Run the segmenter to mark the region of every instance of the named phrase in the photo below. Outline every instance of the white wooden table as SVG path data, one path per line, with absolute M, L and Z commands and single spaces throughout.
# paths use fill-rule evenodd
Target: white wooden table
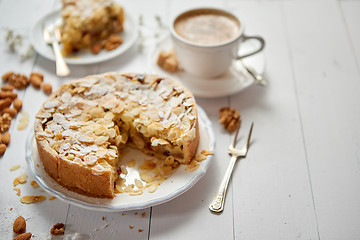
M 29 176 L 28 183 L 20 186 L 22 195 L 48 195 L 30 186 L 29 182 L 34 180 L 25 161 L 25 140 L 31 128 L 35 114 L 47 95 L 31 87 L 17 93 L 24 103 L 23 109 L 30 115 L 29 125 L 24 131 L 17 130 L 19 115 L 10 127 L 11 142 L 4 156 L 0 158 L 0 240 L 13 238 L 12 222 L 19 214 L 27 218 L 27 230 L 34 234 L 33 239 L 50 239 L 49 231 L 56 222 L 66 223 L 65 239 L 260 239 L 347 239 L 360 239 L 360 26 L 360 1 L 348 0 L 239 1 L 233 0 L 181 1 L 151 0 L 122 1 L 122 5 L 137 18 L 141 14 L 146 24 L 156 26 L 155 15 L 159 15 L 166 24 L 177 13 L 183 9 L 198 6 L 218 6 L 232 11 L 245 19 L 248 33 L 261 34 L 266 40 L 266 76 L 270 84 L 266 88 L 255 85 L 232 96 L 214 99 L 197 99 L 212 121 L 217 139 L 215 156 L 205 176 L 189 191 L 164 204 L 145 209 L 120 213 L 108 213 L 87 210 L 56 200 L 27 205 L 20 203 L 12 184 L 13 179 L 25 171 Z M 127 72 L 131 71 L 142 72 L 150 71 L 146 50 L 139 52 L 136 45 L 123 55 L 108 62 L 84 66 L 70 66 L 72 73 L 66 80 L 56 77 L 54 63 L 36 54 L 24 62 L 18 55 L 10 52 L 4 40 L 5 31 L 0 31 L 0 75 L 10 70 L 27 74 L 37 70 L 45 74 L 45 81 L 51 83 L 55 90 L 64 82 L 91 74 L 109 71 Z M 247 158 L 237 164 L 229 188 L 224 212 L 217 216 L 208 211 L 208 206 L 221 179 L 229 158 L 226 150 L 231 138 L 218 122 L 219 108 L 230 105 L 239 110 L 243 119 L 243 134 L 251 122 L 255 122 L 252 145 Z M 28 34 L 31 26 L 40 16 L 60 6 L 60 0 L 0 0 L 0 25 Z M 10 167 L 17 164 L 22 165 L 18 171 L 10 172 Z

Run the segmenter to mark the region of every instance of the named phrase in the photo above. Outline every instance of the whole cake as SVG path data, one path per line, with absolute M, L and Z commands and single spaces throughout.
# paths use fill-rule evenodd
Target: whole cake
M 93 75 L 63 85 L 46 100 L 37 114 L 35 121 L 35 137 L 40 158 L 47 173 L 58 182 L 69 189 L 90 196 L 110 198 L 114 197 L 114 182 L 119 176 L 116 169 L 121 151 L 125 145 L 135 148 L 161 159 L 172 156 L 181 164 L 189 164 L 195 155 L 199 141 L 199 135 L 196 103 L 192 93 L 180 83 L 168 78 L 163 78 L 156 75 L 106 73 L 101 75 Z
M 64 55 L 68 55 L 81 49 L 91 48 L 94 45 L 100 41 L 108 38 L 112 33 L 118 33 L 123 31 L 123 24 L 125 16 L 123 8 L 111 0 L 62 0 L 63 6 L 61 11 L 62 19 L 62 23 L 60 27 L 61 35 L 61 42 L 63 45 L 63 51 Z

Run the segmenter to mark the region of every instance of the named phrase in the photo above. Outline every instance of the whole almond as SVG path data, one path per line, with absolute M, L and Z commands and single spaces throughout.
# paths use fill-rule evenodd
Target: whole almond
M 42 82 L 44 77 L 42 73 L 38 72 L 34 72 L 30 74 L 30 79 L 33 78 L 37 78 L 41 80 Z
M 5 152 L 7 148 L 7 146 L 5 144 L 1 143 L 0 146 L 0 156 L 2 156 Z
M 14 74 L 14 73 L 10 71 L 11 72 L 8 72 L 2 75 L 2 80 L 4 81 L 8 81 L 9 77 Z
M 42 89 L 45 94 L 50 95 L 52 92 L 52 86 L 48 83 L 42 83 L 41 86 Z
M 13 106 L 17 111 L 21 111 L 20 110 L 22 107 L 22 101 L 20 99 L 16 98 L 16 100 L 15 98 L 13 102 Z
M 34 88 L 38 89 L 40 88 L 42 83 L 42 79 L 36 75 L 31 77 L 30 78 L 31 83 Z
M 16 109 L 7 107 L 8 108 L 3 109 L 1 112 L 1 114 L 6 113 L 7 113 L 12 117 L 10 118 L 14 118 L 17 114 L 17 110 Z
M 13 100 L 13 99 L 17 98 L 17 93 L 10 91 L 0 91 L 0 98 L 3 99 L 9 98 Z
M 8 145 L 10 143 L 11 137 L 11 136 L 9 132 L 7 132 L 3 134 L 1 138 L 1 142 L 6 145 Z
M 25 219 L 21 216 L 17 217 L 13 224 L 13 232 L 16 233 L 24 233 L 26 229 L 26 223 Z
M 14 87 L 10 85 L 6 84 L 7 85 L 3 85 L 1 88 L 2 91 L 13 91 Z
M 31 232 L 26 232 L 28 233 L 23 233 L 23 234 L 16 236 L 18 237 L 13 238 L 13 240 L 29 240 L 31 238 L 32 234 Z
M 11 98 L 8 98 L 4 99 L 0 99 L 0 111 L 4 109 L 5 108 L 9 107 L 11 105 L 12 101 L 12 100 Z

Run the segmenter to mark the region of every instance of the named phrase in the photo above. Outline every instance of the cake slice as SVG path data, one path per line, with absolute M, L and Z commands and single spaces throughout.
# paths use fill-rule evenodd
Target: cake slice
M 124 15 L 124 11 L 122 7 L 111 0 L 62 0 L 63 6 L 61 11 L 62 19 L 62 23 L 60 28 L 62 37 L 61 38 L 61 42 L 63 46 L 63 53 L 65 56 L 82 49 L 88 49 L 103 40 L 108 38 L 111 34 L 123 32 Z

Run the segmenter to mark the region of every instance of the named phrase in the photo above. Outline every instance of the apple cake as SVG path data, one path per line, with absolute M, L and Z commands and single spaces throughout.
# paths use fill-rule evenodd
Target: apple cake
M 63 6 L 61 11 L 62 19 L 62 23 L 60 27 L 61 35 L 61 42 L 63 46 L 62 52 L 65 56 L 82 49 L 88 49 L 113 34 L 119 33 L 123 31 L 124 11 L 122 7 L 111 0 L 62 0 Z
M 156 75 L 136 74 L 105 73 L 100 75 L 92 75 L 63 85 L 46 100 L 37 114 L 35 121 L 35 137 L 40 158 L 47 173 L 58 182 L 69 189 L 90 196 L 110 198 L 114 197 L 114 182 L 119 176 L 116 170 L 116 166 L 120 160 L 121 152 L 125 145 L 138 149 L 161 160 L 171 156 L 180 164 L 189 164 L 196 154 L 199 141 L 199 135 L 196 103 L 192 93 L 180 83 L 169 78 L 160 77 Z

